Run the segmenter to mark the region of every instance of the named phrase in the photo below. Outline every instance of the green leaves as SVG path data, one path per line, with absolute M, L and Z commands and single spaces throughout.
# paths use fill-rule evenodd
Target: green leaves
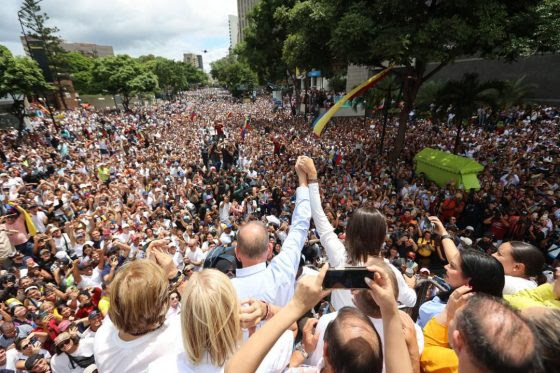
M 257 75 L 248 65 L 248 64 L 238 59 L 234 56 L 231 55 L 211 63 L 211 76 L 223 85 L 235 96 L 240 96 L 243 91 L 252 89 L 258 82 Z
M 25 57 L 13 57 L 6 47 L 0 45 L 0 96 L 9 95 L 13 97 L 21 95 L 29 97 L 34 94 L 51 89 L 52 88 L 45 80 L 39 67 L 35 61 Z
M 93 81 L 100 91 L 106 91 L 112 94 L 122 94 L 123 100 L 126 110 L 130 96 L 136 94 L 154 92 L 158 86 L 158 81 L 156 76 L 145 68 L 140 62 L 127 55 L 112 56 L 95 59 L 91 69 Z

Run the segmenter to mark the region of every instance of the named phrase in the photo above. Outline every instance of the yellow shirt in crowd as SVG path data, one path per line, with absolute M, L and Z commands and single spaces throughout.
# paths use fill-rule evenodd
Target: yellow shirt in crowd
M 553 290 L 553 284 L 543 284 L 534 289 L 523 290 L 512 295 L 504 295 L 504 299 L 512 306 L 517 309 L 522 310 L 526 308 L 535 307 L 560 308 L 560 302 Z

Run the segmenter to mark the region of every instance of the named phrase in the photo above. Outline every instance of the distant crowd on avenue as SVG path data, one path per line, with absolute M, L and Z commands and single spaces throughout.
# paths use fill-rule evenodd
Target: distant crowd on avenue
M 334 118 L 320 138 L 313 135 L 311 123 L 317 112 L 334 104 L 335 92 L 314 91 L 301 97 L 313 110 L 298 115 L 291 97 L 275 103 L 263 96 L 242 104 L 218 89 L 185 92 L 173 100 L 132 108 L 130 112 L 83 108 L 57 112 L 55 125 L 48 116 L 34 116 L 21 136 L 13 128 L 0 131 L 0 373 L 249 372 L 333 373 L 344 372 L 430 373 L 449 372 L 560 372 L 560 108 L 534 105 L 496 113 L 499 125 L 487 118 L 482 107 L 463 131 L 458 154 L 481 162 L 480 190 L 468 190 L 452 181 L 442 187 L 415 171 L 414 156 L 425 147 L 451 152 L 455 145 L 456 126 L 410 116 L 404 149 L 398 161 L 388 159 L 398 127 L 397 118 L 389 120 L 382 153 L 380 116 Z M 328 269 L 367 267 L 366 289 L 328 289 L 322 285 Z

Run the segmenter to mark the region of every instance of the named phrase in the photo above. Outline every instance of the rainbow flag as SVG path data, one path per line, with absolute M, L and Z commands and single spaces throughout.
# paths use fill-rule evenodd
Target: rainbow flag
M 318 136 L 320 136 L 326 125 L 333 115 L 349 100 L 361 95 L 366 91 L 374 87 L 378 83 L 386 77 L 393 67 L 391 66 L 373 76 L 363 83 L 353 89 L 343 97 L 325 113 L 317 118 L 313 123 L 313 132 Z

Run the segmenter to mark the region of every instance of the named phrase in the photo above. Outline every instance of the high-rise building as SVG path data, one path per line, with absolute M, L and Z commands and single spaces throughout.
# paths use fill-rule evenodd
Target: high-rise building
M 248 24 L 248 15 L 259 2 L 261 0 L 237 0 L 238 13 L 239 23 L 239 30 L 238 28 L 239 36 L 239 41 L 244 41 L 244 29 Z
M 68 52 L 77 52 L 89 57 L 97 57 L 114 56 L 114 52 L 112 46 L 101 45 L 89 43 L 61 43 L 61 48 Z
M 194 67 L 203 70 L 203 64 L 202 55 L 197 55 L 193 53 L 184 53 L 184 57 L 183 61 L 186 63 L 190 64 Z
M 237 16 L 233 15 L 228 15 L 229 35 L 230 43 L 229 52 L 232 53 L 232 52 L 239 41 L 239 20 Z

